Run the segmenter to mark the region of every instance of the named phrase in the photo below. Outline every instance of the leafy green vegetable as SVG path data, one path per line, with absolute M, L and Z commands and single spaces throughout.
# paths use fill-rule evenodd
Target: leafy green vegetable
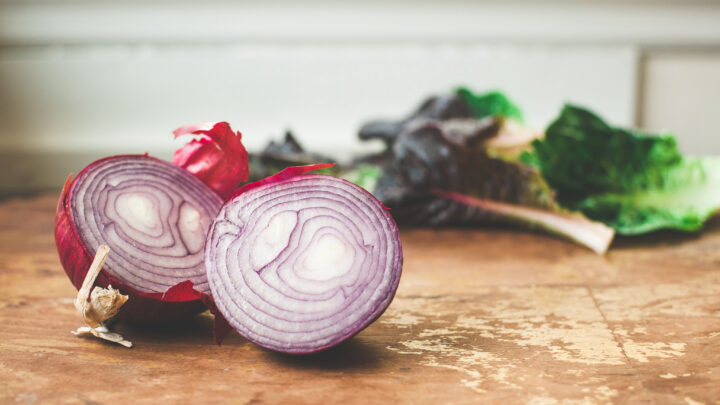
M 545 139 L 533 141 L 534 154 L 531 158 L 527 154 L 522 157 L 527 163 L 535 164 L 540 167 L 544 176 L 561 194 L 561 198 L 570 197 L 575 193 L 584 194 L 592 194 L 596 192 L 628 192 L 661 185 L 666 169 L 676 165 L 682 161 L 682 157 L 678 151 L 675 140 L 670 136 L 658 137 L 619 128 L 612 128 L 592 113 L 579 107 L 566 105 L 561 114 L 547 129 Z
M 714 158 L 686 159 L 679 152 L 674 138 L 668 135 L 658 136 L 610 126 L 591 112 L 576 106 L 566 105 L 559 117 L 546 130 L 546 139 L 533 141 L 533 152 L 522 155 L 521 160 L 538 167 L 550 186 L 557 190 L 559 203 L 565 207 L 585 213 L 589 218 L 604 222 L 623 234 L 638 234 L 664 228 L 670 228 L 690 231 L 697 230 L 720 206 L 720 162 Z
M 546 231 L 575 241 L 601 254 L 605 252 L 613 237 L 615 231 L 600 223 L 591 221 L 578 213 L 572 213 L 558 207 L 552 191 L 536 169 L 525 164 L 491 157 L 479 143 L 483 138 L 483 131 L 470 131 L 449 136 L 447 121 L 420 124 L 397 136 L 388 152 L 384 154 L 381 163 L 382 173 L 372 193 L 392 210 L 392 215 L 399 224 L 420 225 L 468 225 L 492 222 L 507 223 Z
M 477 95 L 465 87 L 459 87 L 455 92 L 470 108 L 475 118 L 480 119 L 492 116 L 500 116 L 506 118 L 511 118 L 519 122 L 523 123 L 523 115 L 521 109 L 502 93 L 498 91 L 494 91 L 479 95 Z
M 287 131 L 282 141 L 271 141 L 260 153 L 251 153 L 249 159 L 249 169 L 250 171 L 249 182 L 257 181 L 261 179 L 275 174 L 288 167 L 294 166 L 336 162 L 336 159 L 315 153 L 306 151 L 291 132 Z M 315 171 L 315 173 L 334 175 L 341 169 L 337 166 L 334 167 Z
M 349 170 L 336 174 L 332 174 L 342 178 L 362 187 L 371 192 L 374 190 L 382 173 L 382 170 L 379 166 L 370 164 L 359 164 Z
M 702 158 L 700 159 L 687 159 L 677 165 L 667 169 L 661 186 L 642 189 L 628 193 L 608 193 L 589 196 L 578 204 L 577 208 L 592 218 L 604 222 L 622 234 L 639 234 L 665 228 L 677 229 L 685 231 L 695 231 L 700 229 L 705 221 L 715 213 L 720 206 L 720 161 L 716 158 Z

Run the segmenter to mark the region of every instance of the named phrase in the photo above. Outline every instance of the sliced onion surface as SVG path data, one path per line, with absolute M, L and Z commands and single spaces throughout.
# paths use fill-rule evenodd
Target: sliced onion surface
M 203 259 L 204 246 L 208 230 L 222 203 L 221 198 L 200 180 L 185 170 L 166 162 L 145 155 L 109 157 L 93 163 L 80 173 L 71 186 L 67 200 L 74 228 L 83 246 L 92 255 L 101 244 L 107 244 L 112 249 L 103 270 L 123 285 L 143 293 L 163 293 L 176 284 L 189 279 L 200 292 L 209 292 Z
M 266 183 L 239 194 L 225 204 L 212 225 L 205 250 L 205 260 L 211 291 L 218 308 L 233 328 L 248 339 L 266 348 L 289 353 L 310 353 L 336 345 L 360 331 L 381 315 L 390 303 L 398 286 L 402 267 L 402 251 L 398 229 L 385 207 L 367 191 L 349 182 L 325 175 L 303 175 Z

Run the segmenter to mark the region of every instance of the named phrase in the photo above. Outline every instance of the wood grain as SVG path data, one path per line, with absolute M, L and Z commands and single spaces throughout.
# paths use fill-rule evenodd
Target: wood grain
M 605 258 L 552 237 L 503 229 L 465 230 L 408 230 L 403 232 L 406 263 L 398 295 L 384 316 L 356 337 L 338 347 L 316 355 L 302 357 L 282 355 L 266 351 L 233 334 L 220 348 L 211 342 L 211 316 L 206 314 L 181 323 L 142 325 L 118 323 L 115 328 L 137 345 L 133 350 L 70 334 L 81 322 L 72 304 L 76 293 L 59 265 L 52 235 L 55 196 L 6 201 L 0 205 L 0 403 L 157 403 L 305 404 L 318 403 L 468 404 L 480 402 L 503 403 L 717 403 L 720 399 L 720 221 L 715 221 L 700 235 L 661 233 L 638 239 L 619 239 Z

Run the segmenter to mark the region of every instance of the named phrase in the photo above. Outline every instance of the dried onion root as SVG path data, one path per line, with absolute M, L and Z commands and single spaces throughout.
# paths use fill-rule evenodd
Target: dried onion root
M 119 310 L 128 300 L 128 296 L 122 294 L 111 286 L 107 288 L 97 287 L 90 291 L 105 262 L 110 250 L 106 245 L 101 245 L 98 250 L 87 274 L 82 286 L 79 290 L 75 303 L 76 308 L 87 325 L 70 332 L 77 336 L 90 334 L 101 339 L 116 343 L 129 348 L 133 346 L 131 342 L 123 338 L 120 334 L 109 331 L 104 322 L 117 314 Z

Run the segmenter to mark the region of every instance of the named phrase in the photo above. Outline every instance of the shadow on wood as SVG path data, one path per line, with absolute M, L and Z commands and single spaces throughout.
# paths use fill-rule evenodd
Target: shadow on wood
M 335 370 L 350 371 L 376 369 L 380 367 L 381 363 L 381 357 L 387 357 L 387 354 L 382 353 L 380 349 L 357 337 L 349 339 L 337 346 L 320 352 L 306 355 L 295 355 L 266 351 L 268 359 L 289 367 L 306 370 Z
M 213 321 L 213 317 L 206 313 L 204 313 L 190 318 L 178 320 L 162 322 L 131 322 L 123 320 L 119 320 L 111 324 L 111 330 L 119 333 L 137 345 L 144 343 L 153 344 L 161 343 L 170 345 L 177 342 L 199 344 L 204 344 L 215 346 L 212 334 Z M 235 339 L 229 339 L 222 344 L 233 344 Z

